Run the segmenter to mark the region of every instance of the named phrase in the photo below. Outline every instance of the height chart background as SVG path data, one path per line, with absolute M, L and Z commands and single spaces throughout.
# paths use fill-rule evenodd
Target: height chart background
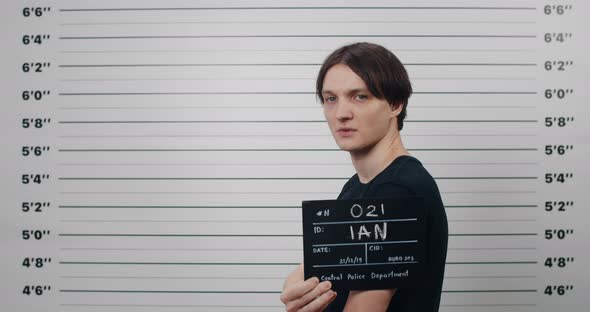
M 405 144 L 438 181 L 449 218 L 450 237 L 441 311 L 580 311 L 589 287 L 587 239 L 588 199 L 582 192 L 590 173 L 583 162 L 588 152 L 588 38 L 587 1 L 173 1 L 22 1 L 8 1 L 2 4 L 2 126 L 1 293 L 4 306 L 16 311 L 282 311 L 279 295 L 284 278 L 302 259 L 301 200 L 335 199 L 345 181 L 354 173 L 347 153 L 335 146 L 314 93 L 314 78 L 326 54 L 343 44 L 359 41 L 377 42 L 393 50 L 407 67 L 415 89 L 403 135 Z

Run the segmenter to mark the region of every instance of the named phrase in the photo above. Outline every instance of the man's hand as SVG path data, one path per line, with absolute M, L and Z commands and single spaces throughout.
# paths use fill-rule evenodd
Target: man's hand
M 301 266 L 293 272 L 292 272 L 285 282 L 284 288 L 280 298 L 285 305 L 287 312 L 319 312 L 324 310 L 329 303 L 333 301 L 337 293 L 331 290 L 331 284 L 328 280 L 320 283 L 318 277 L 313 277 L 303 281 L 303 270 Z
M 318 277 L 312 277 L 305 281 L 302 280 L 286 287 L 281 294 L 281 301 L 285 304 L 287 312 L 316 312 L 323 311 L 326 307 L 336 296 L 336 292 L 330 289 L 332 284 L 328 281 L 320 283 Z

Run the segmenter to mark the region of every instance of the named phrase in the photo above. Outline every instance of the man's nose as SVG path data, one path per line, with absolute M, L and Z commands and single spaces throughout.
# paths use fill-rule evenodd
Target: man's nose
M 348 119 L 352 118 L 352 104 L 350 101 L 346 100 L 340 100 L 337 106 L 336 115 L 337 119 Z

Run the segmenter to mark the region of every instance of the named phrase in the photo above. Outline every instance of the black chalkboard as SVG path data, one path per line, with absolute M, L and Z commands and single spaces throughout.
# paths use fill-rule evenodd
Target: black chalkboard
M 319 200 L 302 202 L 303 225 L 304 265 L 305 279 L 315 276 L 321 281 L 330 280 L 334 289 L 364 290 L 406 287 L 417 287 L 423 284 L 424 271 L 427 267 L 426 248 L 426 211 L 421 197 L 411 197 L 406 196 L 391 198 L 366 198 L 354 200 Z

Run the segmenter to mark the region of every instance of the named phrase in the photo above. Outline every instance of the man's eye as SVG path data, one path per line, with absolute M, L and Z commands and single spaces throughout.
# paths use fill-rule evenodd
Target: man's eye
M 336 97 L 332 96 L 328 97 L 326 97 L 325 100 L 325 102 L 332 102 L 336 100 Z
M 361 100 L 365 100 L 369 98 L 368 97 L 367 95 L 359 94 L 360 95 L 356 95 L 357 99 Z

